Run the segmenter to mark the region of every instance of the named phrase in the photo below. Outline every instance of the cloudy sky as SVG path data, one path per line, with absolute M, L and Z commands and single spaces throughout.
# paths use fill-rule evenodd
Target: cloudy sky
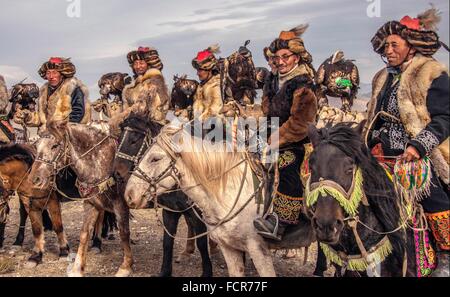
M 360 70 L 362 82 L 369 83 L 376 70 L 383 66 L 382 59 L 371 50 L 370 39 L 378 28 L 387 20 L 398 20 L 405 15 L 415 16 L 429 7 L 430 0 L 223 0 L 163 0 L 130 0 L 126 1 L 114 0 L 0 0 L 0 73 L 5 77 L 9 87 L 28 76 L 27 82 L 43 83 L 36 70 L 51 56 L 71 57 L 77 68 L 77 76 L 87 84 L 91 91 L 91 100 L 98 98 L 97 81 L 103 73 L 120 71 L 131 73 L 126 60 L 126 53 L 140 45 L 157 47 L 164 64 L 163 72 L 170 86 L 174 74 L 188 74 L 191 78 L 196 76 L 190 62 L 198 51 L 214 43 L 220 43 L 223 57 L 228 55 L 249 39 L 256 66 L 266 66 L 262 51 L 282 30 L 287 30 L 301 23 L 309 23 L 310 27 L 304 35 L 305 45 L 312 54 L 316 68 L 337 49 L 343 50 L 348 58 L 355 59 Z M 442 12 L 442 20 L 439 27 L 439 34 L 442 41 L 449 44 L 449 0 L 432 0 Z M 80 17 L 69 17 L 67 13 L 68 5 L 80 4 Z M 368 5 L 378 5 L 379 16 L 369 17 L 367 13 Z M 449 54 L 441 49 L 435 57 L 448 65 Z

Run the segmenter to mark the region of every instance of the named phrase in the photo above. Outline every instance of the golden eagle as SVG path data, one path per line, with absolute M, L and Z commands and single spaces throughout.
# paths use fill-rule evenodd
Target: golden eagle
M 342 105 L 341 109 L 344 111 L 350 111 L 355 97 L 356 97 L 360 81 L 359 74 L 357 66 L 353 62 L 353 60 L 344 59 L 344 55 L 343 51 L 339 50 L 321 64 L 315 76 L 315 81 L 318 87 L 317 91 L 317 95 L 319 102 L 319 106 L 328 105 L 328 101 L 327 96 L 336 97 L 340 97 L 342 101 Z

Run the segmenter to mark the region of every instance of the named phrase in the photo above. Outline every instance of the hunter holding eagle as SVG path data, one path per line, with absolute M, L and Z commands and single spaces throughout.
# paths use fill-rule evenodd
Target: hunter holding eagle
M 303 199 L 303 189 L 299 173 L 305 154 L 304 144 L 308 143 L 307 134 L 308 123 L 314 123 L 317 110 L 317 100 L 313 88 L 315 71 L 312 65 L 312 56 L 306 49 L 301 35 L 306 31 L 308 25 L 300 25 L 288 31 L 282 31 L 277 39 L 272 42 L 268 49 L 268 55 L 276 67 L 276 71 L 270 73 L 264 85 L 262 104 L 263 113 L 270 119 L 279 118 L 278 141 L 273 130 L 268 142 L 271 150 L 279 149 L 278 169 L 279 173 L 279 182 L 273 196 L 273 212 L 267 216 L 255 220 L 254 225 L 260 235 L 268 239 L 281 240 L 287 226 L 297 224 L 302 207 Z
M 48 81 L 40 88 L 40 95 L 38 101 L 38 111 L 33 112 L 27 109 L 18 108 L 14 117 L 14 121 L 19 124 L 23 124 L 30 126 L 38 127 L 41 133 L 46 130 L 46 124 L 51 121 L 63 121 L 87 124 L 91 118 L 91 114 L 88 89 L 80 80 L 75 77 L 76 69 L 74 64 L 68 59 L 57 57 L 53 57 L 43 64 L 38 71 L 39 75 Z

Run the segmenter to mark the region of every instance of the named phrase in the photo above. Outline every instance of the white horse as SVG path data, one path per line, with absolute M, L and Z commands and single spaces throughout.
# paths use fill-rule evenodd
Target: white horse
M 168 125 L 163 128 L 155 143 L 146 153 L 128 182 L 125 193 L 125 198 L 130 208 L 145 208 L 149 200 L 163 193 L 180 187 L 201 209 L 211 237 L 219 246 L 225 259 L 230 276 L 244 276 L 244 253 L 248 252 L 260 276 L 268 277 L 276 276 L 268 243 L 257 233 L 253 225 L 253 221 L 257 216 L 257 205 L 254 198 L 254 187 L 251 170 L 244 153 L 224 151 L 225 148 L 193 138 L 186 130 Z

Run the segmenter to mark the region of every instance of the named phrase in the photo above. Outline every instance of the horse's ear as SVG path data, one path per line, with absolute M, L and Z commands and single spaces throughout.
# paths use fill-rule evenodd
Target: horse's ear
M 67 128 L 68 121 L 51 121 L 47 123 L 47 129 L 56 139 L 60 141 L 64 141 L 64 135 Z
M 363 135 L 364 128 L 367 122 L 367 120 L 365 119 L 361 121 L 354 129 L 357 134 L 358 132 L 358 135 Z
M 177 82 L 179 78 L 178 75 L 174 75 L 173 78 L 174 82 Z
M 250 40 L 246 40 L 244 44 L 244 47 L 247 47 L 248 44 L 250 44 Z
M 309 124 L 308 125 L 308 136 L 313 146 L 314 147 L 315 147 L 319 144 L 320 140 L 320 136 L 318 130 L 315 126 L 315 125 L 311 123 Z

